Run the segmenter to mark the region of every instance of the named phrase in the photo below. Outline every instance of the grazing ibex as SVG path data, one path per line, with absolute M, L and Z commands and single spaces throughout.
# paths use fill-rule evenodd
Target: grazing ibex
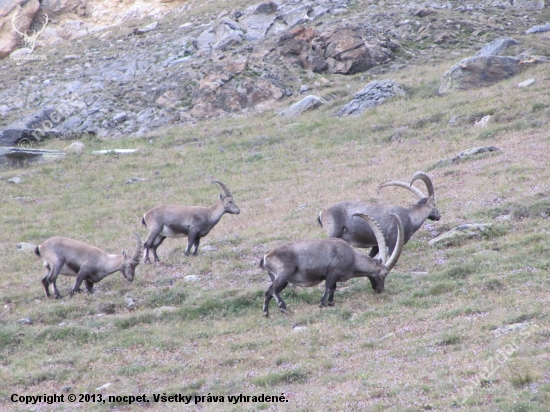
M 320 212 L 318 219 L 318 223 L 325 228 L 330 238 L 340 238 L 354 246 L 361 248 L 372 248 L 368 256 L 374 257 L 379 251 L 376 238 L 369 225 L 359 219 L 353 219 L 352 216 L 357 213 L 363 213 L 372 216 L 380 225 L 387 241 L 390 254 L 396 245 L 397 229 L 389 214 L 394 213 L 398 215 L 403 223 L 405 243 L 406 244 L 427 219 L 438 221 L 441 216 L 435 202 L 433 185 L 428 175 L 423 172 L 418 172 L 413 175 L 411 183 L 395 180 L 386 180 L 379 185 L 378 192 L 384 187 L 397 186 L 408 189 L 419 198 L 417 203 L 408 207 L 404 207 L 397 205 L 373 204 L 357 201 L 339 202 Z M 416 180 L 422 180 L 426 185 L 428 192 L 427 197 L 421 191 L 412 185 Z
M 380 252 L 379 257 L 374 259 L 353 249 L 349 244 L 342 240 L 333 238 L 325 239 L 300 240 L 287 243 L 274 249 L 264 256 L 260 263 L 260 267 L 266 269 L 273 283 L 264 294 L 263 315 L 269 317 L 268 308 L 270 301 L 274 296 L 282 313 L 287 313 L 286 305 L 280 295 L 281 291 L 290 283 L 297 286 L 306 287 L 316 286 L 325 280 L 325 290 L 318 307 L 325 307 L 328 296 L 328 305 L 333 306 L 333 298 L 337 282 L 344 282 L 354 277 L 368 277 L 375 292 L 380 293 L 384 290 L 385 279 L 397 261 L 403 247 L 404 239 L 404 234 L 402 222 L 397 214 L 391 213 L 390 216 L 397 224 L 397 245 L 387 262 L 386 244 L 382 230 L 376 221 L 370 216 L 358 213 L 353 215 L 353 219 L 365 220 L 375 234 Z
M 46 275 L 42 280 L 47 297 L 50 297 L 49 285 L 53 284 L 55 298 L 59 300 L 61 296 L 56 285 L 56 281 L 59 274 L 76 277 L 76 282 L 70 294 L 71 298 L 75 292 L 80 291 L 80 286 L 84 280 L 87 291 L 91 293 L 93 289 L 93 285 L 114 272 L 121 271 L 126 279 L 131 282 L 133 281 L 136 267 L 139 263 L 142 247 L 140 235 L 134 232 L 136 240 L 136 249 L 130 258 L 123 249 L 122 254 L 109 254 L 100 249 L 77 240 L 58 236 L 50 238 L 35 248 L 35 254 L 42 259 L 47 270 Z
M 156 250 L 167 237 L 177 238 L 182 237 L 188 237 L 188 243 L 185 255 L 189 256 L 191 248 L 194 244 L 194 250 L 193 255 L 196 256 L 201 238 L 207 235 L 210 231 L 218 222 L 225 213 L 239 214 L 240 210 L 233 200 L 232 194 L 228 187 L 220 181 L 211 181 L 220 186 L 224 193 L 219 195 L 219 199 L 215 204 L 209 207 L 173 205 L 162 205 L 155 207 L 145 214 L 142 219 L 142 224 L 149 228 L 149 233 L 144 245 L 145 249 L 145 254 L 144 263 L 150 263 L 149 255 L 149 249 L 152 249 L 155 262 L 160 262 Z

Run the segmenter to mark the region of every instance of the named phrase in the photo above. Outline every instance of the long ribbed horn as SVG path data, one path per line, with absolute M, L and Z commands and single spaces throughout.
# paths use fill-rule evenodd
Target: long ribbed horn
M 215 180 L 213 180 L 212 183 L 219 185 L 222 189 L 223 190 L 226 197 L 231 197 L 232 195 L 232 194 L 230 190 L 226 185 L 219 181 Z
M 392 254 L 389 258 L 385 265 L 389 272 L 393 268 L 399 258 L 400 255 L 403 248 L 404 242 L 404 228 L 401 220 L 398 215 L 394 213 L 388 214 L 394 219 L 397 224 L 398 232 L 397 241 Z
M 412 184 L 417 180 L 422 180 L 426 185 L 428 192 L 428 196 L 426 197 L 431 197 L 433 196 L 435 200 L 433 183 L 427 174 L 423 172 L 419 171 L 414 174 L 410 184 L 412 188 Z
M 132 255 L 132 260 L 139 262 L 141 255 L 143 247 L 143 244 L 140 236 L 137 232 L 133 232 L 136 239 L 136 247 L 133 256 Z
M 397 180 L 388 179 L 380 183 L 380 184 L 377 191 L 378 194 L 382 188 L 390 186 L 396 186 L 404 188 L 410 191 L 415 195 L 416 195 L 418 199 L 421 199 L 425 197 L 424 193 L 417 188 L 406 182 L 401 181 Z
M 386 242 L 385 237 L 382 230 L 380 226 L 376 220 L 370 216 L 362 213 L 357 213 L 352 216 L 357 216 L 363 218 L 369 225 L 373 231 L 376 237 L 378 244 L 379 251 L 378 255 L 382 262 L 385 263 L 387 255 L 386 246 Z

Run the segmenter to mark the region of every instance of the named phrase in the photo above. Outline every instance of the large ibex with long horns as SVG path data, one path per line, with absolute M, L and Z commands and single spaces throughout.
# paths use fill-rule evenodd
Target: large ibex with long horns
M 325 280 L 325 290 L 318 307 L 332 306 L 337 282 L 345 282 L 351 278 L 358 277 L 368 277 L 375 292 L 380 293 L 384 290 L 385 280 L 387 276 L 396 263 L 403 247 L 404 237 L 402 222 L 397 214 L 390 213 L 390 218 L 396 223 L 397 231 L 397 245 L 390 257 L 386 261 L 386 243 L 382 229 L 372 217 L 361 213 L 351 216 L 356 220 L 361 220 L 371 228 L 377 240 L 380 253 L 378 258 L 373 258 L 357 251 L 342 239 L 320 239 L 300 240 L 287 243 L 274 249 L 264 256 L 260 263 L 260 267 L 266 269 L 273 283 L 264 294 L 263 315 L 268 317 L 268 307 L 270 301 L 274 296 L 282 313 L 287 313 L 286 305 L 280 295 L 281 291 L 290 283 L 297 286 L 306 287 L 316 286 Z
M 193 255 L 197 256 L 200 239 L 208 234 L 225 213 L 235 214 L 239 214 L 240 210 L 234 202 L 232 194 L 228 187 L 220 181 L 212 181 L 212 183 L 219 185 L 225 194 L 220 194 L 219 199 L 216 203 L 209 207 L 174 205 L 161 205 L 152 209 L 145 214 L 142 219 L 142 224 L 149 228 L 149 233 L 144 245 L 145 251 L 144 263 L 151 263 L 148 254 L 150 248 L 152 250 L 155 262 L 159 261 L 156 250 L 167 237 L 175 238 L 184 237 L 188 237 L 188 243 L 185 255 L 188 256 L 193 245 L 194 249 Z
M 352 218 L 355 213 L 362 213 L 371 216 L 379 223 L 385 236 L 390 253 L 394 250 L 397 238 L 397 227 L 394 220 L 390 218 L 389 214 L 394 213 L 398 215 L 404 226 L 405 245 L 427 219 L 438 221 L 441 217 L 440 213 L 436 206 L 433 183 L 427 174 L 423 172 L 416 172 L 410 183 L 391 179 L 382 182 L 379 186 L 378 191 L 385 187 L 396 186 L 410 190 L 418 199 L 417 203 L 407 207 L 397 205 L 373 204 L 357 201 L 339 202 L 321 211 L 318 218 L 318 223 L 325 228 L 329 237 L 342 239 L 354 246 L 362 248 L 372 248 L 369 255 L 373 258 L 379 252 L 376 237 L 370 226 L 361 220 Z M 417 180 L 422 180 L 426 185 L 428 192 L 427 196 L 420 190 L 412 185 Z
M 93 289 L 93 285 L 112 273 L 120 271 L 128 281 L 132 282 L 135 274 L 135 269 L 139 262 L 142 250 L 142 242 L 139 234 L 134 232 L 136 240 L 136 247 L 132 256 L 128 256 L 124 250 L 119 254 L 109 254 L 98 248 L 77 240 L 58 236 L 50 238 L 35 248 L 35 254 L 42 259 L 47 270 L 46 275 L 42 280 L 47 297 L 50 297 L 49 285 L 53 284 L 55 299 L 62 298 L 56 286 L 57 275 L 62 275 L 76 277 L 76 282 L 70 294 L 71 298 L 74 293 L 80 291 L 81 283 L 85 282 L 87 291 L 91 293 Z

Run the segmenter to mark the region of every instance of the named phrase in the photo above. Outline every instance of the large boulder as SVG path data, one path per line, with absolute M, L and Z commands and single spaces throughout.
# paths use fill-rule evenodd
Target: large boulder
M 277 17 L 277 11 L 278 7 L 275 1 L 267 0 L 259 4 L 252 6 L 245 11 L 245 15 L 239 19 L 239 23 L 245 26 L 247 30 L 246 35 L 246 40 L 255 40 L 264 38 Z
M 399 84 L 390 79 L 386 80 L 369 82 L 362 90 L 355 94 L 354 99 L 336 112 L 336 116 L 358 115 L 370 108 L 372 108 L 382 104 L 397 95 L 404 97 L 405 93 Z
M 524 62 L 517 58 L 506 56 L 498 56 L 491 55 L 487 56 L 471 57 L 463 60 L 452 66 L 442 77 L 439 92 L 444 93 L 454 90 L 460 90 L 475 89 L 489 86 L 514 76 L 521 72 L 525 66 Z
M 364 42 L 365 30 L 358 26 L 352 26 L 340 27 L 336 26 L 320 34 L 313 42 L 313 48 L 328 64 L 328 71 L 331 73 L 346 74 L 353 74 L 366 71 L 379 64 L 386 63 L 394 58 L 393 52 L 377 45 L 369 44 Z
M 234 46 L 240 45 L 243 41 L 246 30 L 242 25 L 226 17 L 200 33 L 196 40 L 199 49 L 208 52 L 212 50 L 220 50 L 224 51 Z
M 0 0 L 0 58 L 8 56 L 11 52 L 15 50 L 22 41 L 21 35 L 16 32 L 12 24 L 12 20 L 15 16 L 15 25 L 20 32 L 24 33 L 31 27 L 34 17 L 40 6 L 39 0 Z
M 0 130 L 0 146 L 13 146 L 26 147 L 47 138 L 57 138 L 67 140 L 74 139 L 80 137 L 87 137 L 91 135 L 96 135 L 96 131 L 91 129 L 88 125 L 80 125 L 85 120 L 77 115 L 73 115 L 71 108 L 67 105 L 61 105 L 56 107 L 46 107 L 36 112 L 26 116 Z
M 194 93 L 192 103 L 193 107 L 190 113 L 194 118 L 205 118 L 218 116 L 229 113 L 235 113 L 268 101 L 281 99 L 284 95 L 284 90 L 278 86 L 267 76 L 258 77 L 242 75 L 248 67 L 248 61 L 245 59 L 229 62 L 222 66 L 215 67 L 207 72 L 201 80 L 198 89 Z
M 369 44 L 364 41 L 365 31 L 359 27 L 343 27 L 337 26 L 318 34 L 313 28 L 306 28 L 302 27 L 285 32 L 278 40 L 278 52 L 280 56 L 286 57 L 303 68 L 318 72 L 325 72 L 341 74 L 353 74 L 366 71 L 379 64 L 385 63 L 394 58 L 392 51 L 378 45 Z

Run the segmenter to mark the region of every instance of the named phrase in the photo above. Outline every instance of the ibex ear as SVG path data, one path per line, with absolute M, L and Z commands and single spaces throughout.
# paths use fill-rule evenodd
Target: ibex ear
M 219 194 L 219 196 L 220 200 L 224 200 L 224 195 L 223 194 Z
M 122 254 L 125 260 L 126 259 L 128 258 L 128 257 L 126 252 L 124 251 L 126 250 L 122 250 Z

